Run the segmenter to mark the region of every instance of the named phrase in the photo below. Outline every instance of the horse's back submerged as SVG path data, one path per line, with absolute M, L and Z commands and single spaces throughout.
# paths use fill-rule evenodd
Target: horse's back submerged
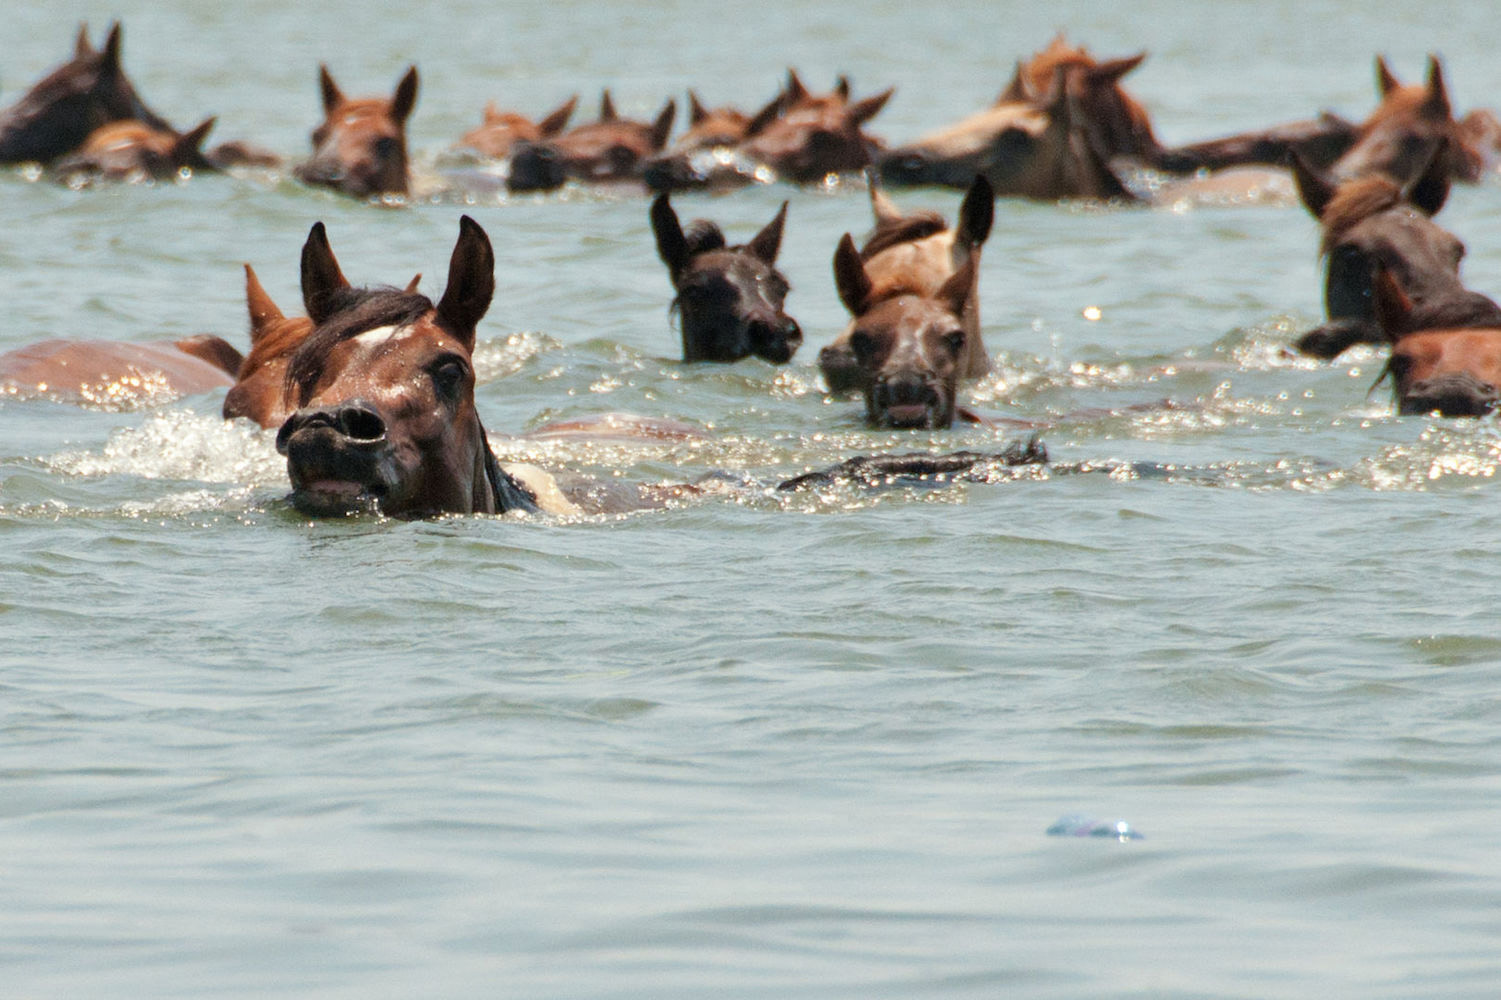
M 178 342 L 133 343 L 61 339 L 43 341 L 0 355 L 0 393 L 20 397 L 43 397 L 81 403 L 125 407 L 148 405 L 228 387 L 235 381 L 227 367 L 235 363 L 239 353 L 217 337 L 201 337 Z

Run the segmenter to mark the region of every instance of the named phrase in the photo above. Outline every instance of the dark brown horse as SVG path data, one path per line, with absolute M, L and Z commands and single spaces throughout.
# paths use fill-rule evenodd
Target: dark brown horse
M 133 119 L 157 129 L 170 130 L 170 125 L 144 105 L 121 67 L 121 25 L 113 24 L 102 49 L 95 50 L 88 40 L 86 27 L 79 30 L 74 57 L 39 81 L 20 100 L 0 114 L 0 163 L 38 162 L 46 165 L 79 148 L 93 131 L 110 122 Z
M 883 145 L 880 140 L 864 132 L 863 127 L 883 109 L 893 93 L 893 88 L 857 101 L 851 100 L 848 80 L 841 79 L 833 92 L 823 95 L 811 94 L 795 72 L 789 71 L 788 81 L 774 114 L 738 148 L 744 157 L 771 170 L 780 179 L 801 184 L 821 182 L 830 175 L 862 170 L 871 163 Z
M 569 178 L 590 182 L 640 181 L 645 161 L 666 147 L 676 110 L 676 102 L 669 99 L 652 123 L 621 118 L 610 94 L 606 90 L 602 96 L 599 120 L 577 126 L 549 139 L 519 143 L 513 148 L 507 187 L 514 192 L 549 191 L 562 186 Z
M 790 285 L 775 265 L 781 243 L 787 209 L 786 201 L 773 219 L 745 245 L 729 246 L 719 226 L 706 220 L 695 220 L 685 233 L 666 193 L 654 200 L 650 214 L 659 255 L 667 267 L 676 293 L 673 306 L 680 318 L 684 361 L 733 362 L 754 354 L 774 364 L 788 363 L 803 340 L 801 328 L 785 311 L 784 304 Z
M 1090 130 L 1090 141 L 1105 160 L 1126 155 L 1150 164 L 1156 159 L 1162 148 L 1155 136 L 1148 112 L 1140 102 L 1123 89 L 1120 81 L 1146 59 L 1146 52 L 1126 57 L 1098 61 L 1086 48 L 1069 44 L 1061 32 L 1049 45 L 1018 66 L 1013 79 L 1001 99 L 1044 103 L 1056 73 L 1062 72 L 1067 90 Z
M 868 422 L 877 427 L 942 429 L 951 426 L 955 415 L 957 389 L 967 338 L 963 319 L 969 299 L 975 290 L 978 259 L 974 254 L 935 292 L 928 292 L 897 279 L 877 282 L 869 273 L 849 234 L 843 236 L 834 255 L 834 274 L 840 298 L 855 320 L 848 342 L 862 370 Z
M 1301 352 L 1330 359 L 1356 343 L 1384 343 L 1388 338 L 1376 318 L 1372 282 L 1378 267 L 1388 270 L 1408 298 L 1418 304 L 1468 302 L 1468 310 L 1481 315 L 1497 308 L 1489 299 L 1463 289 L 1458 270 L 1465 251 L 1462 242 L 1431 220 L 1447 198 L 1451 177 L 1440 153 L 1430 148 L 1428 165 L 1419 177 L 1405 186 L 1379 174 L 1336 185 L 1329 177 L 1295 157 L 1295 175 L 1304 205 L 1322 224 L 1321 250 L 1326 260 L 1325 305 L 1329 321 L 1301 337 L 1296 345 Z
M 897 184 L 967 187 L 976 175 L 984 175 L 997 195 L 1018 196 L 1050 201 L 1071 197 L 1133 201 L 1134 196 L 1112 170 L 1096 135 L 1101 131 L 1084 102 L 1071 91 L 1069 69 L 1056 66 L 1046 92 L 1033 99 L 1028 88 L 1011 87 L 995 105 L 948 128 L 881 155 L 878 165 L 882 181 Z
M 1496 409 L 1501 393 L 1501 312 L 1487 316 L 1467 315 L 1469 305 L 1463 299 L 1444 305 L 1431 301 L 1421 308 L 1405 293 L 1394 271 L 1381 267 L 1374 279 L 1377 318 L 1394 342 L 1384 375 L 1391 376 L 1398 413 L 1406 415 L 1438 413 L 1444 416 L 1482 416 Z
M 951 228 L 937 212 L 902 213 L 884 193 L 874 177 L 869 184 L 875 228 L 859 252 L 865 272 L 874 286 L 903 287 L 931 297 L 972 259 L 977 259 L 990 231 L 994 215 L 994 194 L 986 178 L 976 175 L 960 207 L 957 225 Z M 851 342 L 859 321 L 851 323 L 834 342 L 820 350 L 819 365 L 830 392 L 865 390 L 870 372 L 859 360 Z M 964 321 L 965 339 L 959 365 L 959 378 L 982 378 L 991 368 L 982 337 L 977 290 L 965 299 Z
M 69 184 L 85 183 L 94 179 L 125 181 L 149 180 L 162 181 L 184 177 L 196 172 L 215 172 L 218 168 L 201 151 L 202 142 L 216 122 L 211 117 L 186 134 L 156 127 L 134 120 L 108 123 L 92 132 L 80 149 L 57 162 L 53 170 L 59 178 Z
M 306 514 L 326 516 L 373 509 L 395 517 L 537 509 L 532 498 L 496 462 L 475 408 L 472 356 L 476 326 L 487 310 L 494 293 L 494 255 L 484 230 L 466 215 L 453 252 L 445 292 L 437 304 L 409 290 L 352 288 L 339 268 L 321 223 L 314 225 L 302 253 L 302 289 L 309 320 L 300 330 L 263 310 L 267 328 L 241 371 L 240 386 L 255 385 L 259 400 L 238 399 L 245 412 L 257 409 L 265 419 L 290 410 L 277 433 L 277 449 L 287 456 L 293 503 Z M 256 297 L 248 299 L 256 322 Z
M 576 94 L 547 115 L 535 121 L 517 112 L 500 110 L 493 102 L 484 107 L 482 124 L 468 132 L 461 139 L 460 146 L 473 151 L 488 159 L 501 160 L 508 158 L 516 144 L 523 142 L 536 142 L 556 137 L 565 130 L 578 102 Z
M 294 174 L 305 183 L 327 187 L 362 198 L 384 195 L 404 195 L 410 190 L 405 124 L 417 100 L 419 77 L 415 67 L 410 67 L 389 99 L 376 97 L 350 99 L 343 94 L 325 65 L 320 65 L 320 86 L 325 119 L 312 133 L 313 156 L 295 168 Z

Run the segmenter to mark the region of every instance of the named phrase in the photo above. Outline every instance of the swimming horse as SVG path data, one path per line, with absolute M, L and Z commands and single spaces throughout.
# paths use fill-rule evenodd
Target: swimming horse
M 110 29 L 103 47 L 96 50 L 89 41 L 86 28 L 79 29 L 73 58 L 47 75 L 0 115 L 0 163 L 36 162 L 46 165 L 78 149 L 96 129 L 113 121 L 135 120 L 153 128 L 171 131 L 171 126 L 144 104 L 124 72 L 121 61 L 122 27 L 117 21 Z
M 293 504 L 304 513 L 320 517 L 375 510 L 392 517 L 422 517 L 445 513 L 497 513 L 538 510 L 535 495 L 499 467 L 475 407 L 472 357 L 477 324 L 489 308 L 494 292 L 494 254 L 486 233 L 475 221 L 465 215 L 451 258 L 447 286 L 437 304 L 410 289 L 352 287 L 341 271 L 321 223 L 313 225 L 302 252 L 302 292 L 308 318 L 300 321 L 283 316 L 247 270 L 247 301 L 252 315 L 252 350 L 225 402 L 225 416 L 247 415 L 268 427 L 280 422 L 275 445 L 287 458 Z
M 417 100 L 419 77 L 415 66 L 408 68 L 389 99 L 380 97 L 348 98 L 338 86 L 326 65 L 320 65 L 319 80 L 325 120 L 311 133 L 312 156 L 293 170 L 296 177 L 306 183 L 330 188 L 361 198 L 389 195 L 406 195 L 409 190 L 409 172 L 405 126 Z
M 1501 311 L 1490 299 L 1464 288 L 1458 271 L 1466 249 L 1459 239 L 1431 220 L 1443 205 L 1450 190 L 1451 169 L 1441 145 L 1429 149 L 1427 164 L 1416 178 L 1402 185 L 1381 172 L 1341 183 L 1294 155 L 1294 172 L 1302 202 L 1322 226 L 1321 252 L 1326 262 L 1324 293 L 1327 322 L 1301 336 L 1295 345 L 1302 353 L 1330 359 L 1357 343 L 1383 344 L 1389 340 L 1376 315 L 1373 279 L 1378 269 L 1385 269 L 1415 309 L 1441 308 L 1451 311 L 1460 303 L 1471 318 L 1493 316 L 1501 322 Z
M 650 215 L 659 255 L 667 268 L 676 294 L 672 305 L 680 319 L 684 361 L 733 362 L 754 354 L 776 365 L 789 362 L 802 341 L 802 329 L 785 311 L 785 299 L 791 286 L 775 265 L 781 244 L 787 209 L 785 201 L 774 218 L 745 245 L 729 246 L 719 226 L 706 220 L 695 220 L 685 232 L 667 194 L 662 194 L 652 203 Z
M 1476 310 L 1474 301 L 1463 296 L 1427 301 L 1418 306 L 1405 292 L 1393 271 L 1380 265 L 1373 280 L 1375 309 L 1380 325 L 1393 344 L 1383 375 L 1392 379 L 1394 399 L 1400 415 L 1437 413 L 1443 416 L 1483 416 L 1493 411 L 1501 397 L 1501 310 Z

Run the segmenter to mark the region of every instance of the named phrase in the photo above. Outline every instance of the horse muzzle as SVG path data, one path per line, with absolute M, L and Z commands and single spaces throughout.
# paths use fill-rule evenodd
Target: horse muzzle
M 300 409 L 285 421 L 277 433 L 277 451 L 286 456 L 294 506 L 310 516 L 335 516 L 383 509 L 393 495 L 398 479 L 385 420 L 373 406 L 359 399 L 328 407 Z
M 1501 395 L 1496 386 L 1466 372 L 1441 374 L 1415 382 L 1400 395 L 1399 413 L 1403 415 L 1420 415 L 1435 412 L 1447 417 L 1464 416 L 1483 416 L 1494 410 Z
M 754 320 L 747 324 L 747 336 L 754 354 L 773 364 L 784 364 L 790 361 L 802 343 L 803 335 L 799 325 L 791 317 L 781 316 L 770 321 Z
M 889 376 L 879 375 L 867 391 L 868 418 L 873 426 L 897 429 L 945 429 L 951 426 L 953 418 L 953 394 L 933 377 L 920 373 L 900 372 Z

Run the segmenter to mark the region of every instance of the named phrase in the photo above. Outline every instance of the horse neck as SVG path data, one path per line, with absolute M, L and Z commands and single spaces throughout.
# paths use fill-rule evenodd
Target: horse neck
M 489 444 L 488 436 L 476 417 L 476 422 L 481 445 L 477 463 L 482 467 L 476 470 L 474 493 L 474 513 L 502 514 L 515 510 L 533 513 L 539 512 L 536 498 L 501 467 Z

